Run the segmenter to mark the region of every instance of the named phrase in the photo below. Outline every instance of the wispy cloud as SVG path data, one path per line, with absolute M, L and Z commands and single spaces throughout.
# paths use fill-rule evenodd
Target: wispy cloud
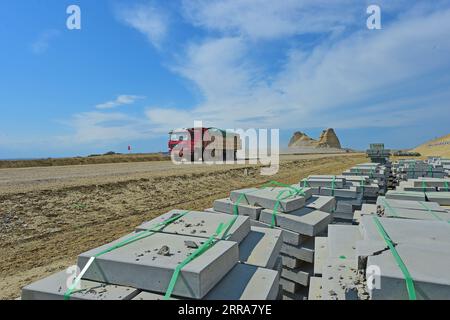
M 157 127 L 182 126 L 193 118 L 209 121 L 210 125 L 226 127 L 257 127 L 302 128 L 328 125 L 338 127 L 391 126 L 413 124 L 421 119 L 413 113 L 419 113 L 428 108 L 437 114 L 448 114 L 445 103 L 439 103 L 430 96 L 430 86 L 436 90 L 444 90 L 450 83 L 448 75 L 450 68 L 450 43 L 447 38 L 450 31 L 450 11 L 448 7 L 431 7 L 423 2 L 418 6 L 409 6 L 395 19 L 385 24 L 382 31 L 370 31 L 365 28 L 365 11 L 350 18 L 351 23 L 359 18 L 361 26 L 345 36 L 334 38 L 327 35 L 326 28 L 339 25 L 338 21 L 353 11 L 331 10 L 319 11 L 310 17 L 321 25 L 314 30 L 323 32 L 326 36 L 312 48 L 308 50 L 292 47 L 284 52 L 283 67 L 276 71 L 267 71 L 251 53 L 262 48 L 248 39 L 265 37 L 253 30 L 246 19 L 235 20 L 240 16 L 253 16 L 253 12 L 265 12 L 266 8 L 257 1 L 203 1 L 185 2 L 189 9 L 198 4 L 191 18 L 195 25 L 222 32 L 218 36 L 188 44 L 186 53 L 174 70 L 194 83 L 203 96 L 203 102 L 188 110 L 179 109 L 153 108 L 146 113 Z M 302 10 L 288 10 L 299 19 L 291 19 L 293 31 L 283 28 L 265 38 L 284 38 L 291 34 L 308 31 L 308 20 L 302 22 L 302 11 L 326 5 L 324 1 L 287 1 L 286 7 L 303 5 Z M 393 102 L 397 111 L 391 110 L 381 112 L 360 112 L 365 109 Z M 278 17 L 267 17 L 266 26 L 271 26 Z M 185 115 L 167 120 L 166 114 Z M 339 1 L 341 6 L 355 1 Z M 387 121 L 373 121 L 385 117 Z M 388 9 L 398 14 L 393 7 Z M 411 104 L 411 100 L 421 104 Z M 234 28 L 240 31 L 233 33 Z
M 146 97 L 135 95 L 120 95 L 114 100 L 110 101 L 96 105 L 96 109 L 111 109 L 124 105 L 130 105 L 136 102 L 138 100 L 143 99 Z
M 34 54 L 41 54 L 45 53 L 48 49 L 51 41 L 58 37 L 61 33 L 60 31 L 55 29 L 50 29 L 52 30 L 47 30 L 39 34 L 35 41 L 31 44 L 31 49 Z
M 144 4 L 136 4 L 128 6 L 120 6 L 116 9 L 118 18 L 124 23 L 144 34 L 152 45 L 158 49 L 160 48 L 161 44 L 166 36 L 168 31 L 169 20 L 167 12 L 164 11 L 153 2 L 148 2 Z

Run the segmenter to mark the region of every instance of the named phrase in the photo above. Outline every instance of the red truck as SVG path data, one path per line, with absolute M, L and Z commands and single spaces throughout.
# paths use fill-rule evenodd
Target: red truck
M 190 155 L 190 161 L 200 160 L 204 161 L 203 154 L 207 146 L 209 150 L 212 150 L 211 154 L 214 158 L 217 152 L 222 153 L 222 160 L 237 160 L 237 151 L 242 149 L 240 135 L 232 133 L 213 127 L 207 128 L 203 127 L 201 128 L 192 128 L 176 129 L 169 132 L 169 139 L 168 143 L 169 155 L 176 148 L 177 156 L 189 160 L 189 153 Z M 222 143 L 218 143 L 214 137 L 222 135 Z M 198 147 L 197 154 L 195 148 Z

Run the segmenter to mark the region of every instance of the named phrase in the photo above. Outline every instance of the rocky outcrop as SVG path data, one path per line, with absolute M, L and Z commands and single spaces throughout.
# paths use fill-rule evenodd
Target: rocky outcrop
M 334 130 L 335 129 L 330 128 L 325 130 L 324 130 L 321 135 L 319 140 L 318 147 L 324 148 L 335 148 L 340 149 L 341 145 L 339 140 Z
M 316 140 L 311 138 L 306 134 L 301 132 L 295 132 L 289 142 L 289 147 L 302 147 L 325 148 L 333 148 L 340 149 L 341 145 L 339 140 L 333 128 L 330 128 L 323 131 L 319 139 L 320 140 Z

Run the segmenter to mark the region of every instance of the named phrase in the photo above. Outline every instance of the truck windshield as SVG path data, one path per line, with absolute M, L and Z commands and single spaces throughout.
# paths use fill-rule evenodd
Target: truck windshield
M 170 140 L 173 141 L 183 141 L 188 140 L 188 133 L 186 132 L 175 132 L 170 135 Z

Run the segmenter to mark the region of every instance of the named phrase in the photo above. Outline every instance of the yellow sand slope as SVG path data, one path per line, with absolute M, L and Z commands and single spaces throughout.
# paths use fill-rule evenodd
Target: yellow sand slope
M 433 156 L 450 157 L 450 134 L 447 135 L 433 140 L 432 140 L 421 145 L 411 151 L 418 152 L 423 156 Z

